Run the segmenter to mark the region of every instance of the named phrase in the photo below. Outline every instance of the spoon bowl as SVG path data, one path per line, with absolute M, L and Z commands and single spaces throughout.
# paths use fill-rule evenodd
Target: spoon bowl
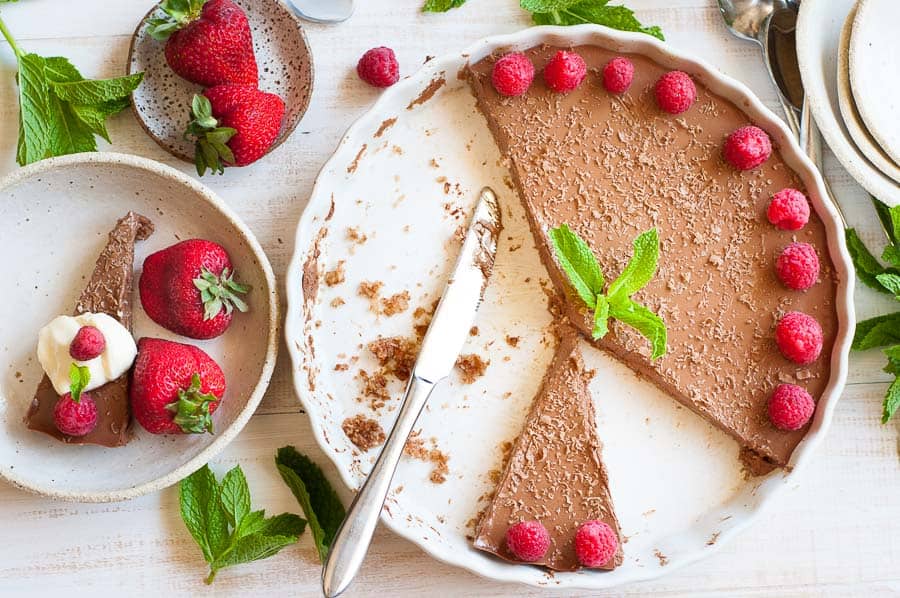
M 776 0 L 718 0 L 719 9 L 728 28 L 734 35 L 742 39 L 755 42 L 762 45 L 763 41 L 762 34 L 764 29 L 763 25 L 776 6 Z
M 338 23 L 346 20 L 353 14 L 353 0 L 287 0 L 287 3 L 299 17 L 313 22 L 322 23 Z

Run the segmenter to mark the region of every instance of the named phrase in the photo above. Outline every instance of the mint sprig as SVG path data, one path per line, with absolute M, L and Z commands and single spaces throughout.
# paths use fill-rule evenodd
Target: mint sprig
M 664 321 L 655 313 L 632 299 L 632 295 L 647 285 L 656 273 L 659 259 L 659 237 L 655 228 L 640 234 L 634 241 L 634 253 L 622 273 L 612 282 L 604 294 L 605 280 L 598 263 L 586 242 L 565 224 L 550 230 L 549 234 L 556 258 L 577 295 L 594 314 L 593 339 L 603 338 L 609 331 L 608 319 L 613 318 L 634 328 L 651 342 L 651 361 L 666 354 L 667 342 L 667 332 Z
M 882 253 L 882 260 L 889 265 L 884 265 L 870 252 L 854 229 L 848 228 L 845 232 L 847 245 L 859 280 L 876 291 L 894 296 L 900 302 L 900 235 L 900 206 L 890 208 L 873 199 L 877 214 L 890 239 Z M 886 391 L 882 407 L 882 424 L 889 422 L 900 408 L 900 311 L 875 317 L 857 323 L 851 349 L 857 351 L 882 348 L 888 362 L 883 371 L 896 377 Z
M 637 18 L 632 10 L 622 5 L 609 5 L 609 0 L 520 0 L 520 7 L 531 13 L 533 22 L 537 25 L 576 25 L 588 23 L 603 25 L 618 30 L 644 33 L 665 41 L 664 36 L 659 26 L 644 27 Z M 463 5 L 467 0 L 425 0 L 422 12 L 445 12 Z
M 80 366 L 75 363 L 72 363 L 69 370 L 70 390 L 70 394 L 73 402 L 80 403 L 81 396 L 91 379 L 90 370 L 88 366 Z
M 106 119 L 130 105 L 129 95 L 142 81 L 143 73 L 106 80 L 86 80 L 65 57 L 45 57 L 26 52 L 19 47 L 1 17 L 0 32 L 9 44 L 15 55 L 18 67 L 19 134 L 16 161 L 22 166 L 50 157 L 97 150 L 95 135 L 110 141 L 106 127 Z
M 278 450 L 275 460 L 279 472 L 301 506 L 309 522 L 311 532 L 320 560 L 325 563 L 331 543 L 346 514 L 343 504 L 320 468 L 306 456 L 300 453 L 292 446 L 285 446 Z
M 283 548 L 296 542 L 304 530 L 306 522 L 297 515 L 285 513 L 274 517 L 266 518 L 264 510 L 251 511 L 251 499 L 248 484 L 239 465 L 225 474 L 220 485 L 207 465 L 180 482 L 179 493 L 181 516 L 187 528 L 203 553 L 204 558 L 211 567 L 205 582 L 210 585 L 221 569 L 266 558 L 275 554 Z

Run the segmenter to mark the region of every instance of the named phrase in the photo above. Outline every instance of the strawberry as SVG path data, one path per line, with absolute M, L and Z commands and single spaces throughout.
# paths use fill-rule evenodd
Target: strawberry
M 223 174 L 225 165 L 244 166 L 255 162 L 268 152 L 278 135 L 285 111 L 285 104 L 279 96 L 261 91 L 253 87 L 238 85 L 221 85 L 204 90 L 203 95 L 195 95 L 192 104 L 192 119 L 185 134 L 186 139 L 195 138 L 195 162 L 198 174 L 203 177 L 207 169 Z
M 130 402 L 135 419 L 149 432 L 154 434 L 213 433 L 212 413 L 216 410 L 225 392 L 226 386 L 224 375 L 218 364 L 202 350 L 194 346 L 155 338 L 141 338 L 138 343 L 138 353 L 134 366 L 130 388 Z
M 167 40 L 165 51 L 166 60 L 172 70 L 180 76 L 190 81 L 206 87 L 229 83 L 258 86 L 258 69 L 253 48 L 251 31 L 246 14 L 231 0 L 164 0 L 159 6 L 166 16 L 151 19 L 149 33 L 156 40 Z
M 251 288 L 235 281 L 233 267 L 227 252 L 219 245 L 208 240 L 193 239 L 184 241 L 152 254 L 145 259 L 139 283 L 140 298 L 144 310 L 153 321 L 174 333 L 196 339 L 210 339 L 223 334 L 232 321 L 234 308 L 244 313 L 249 307 L 238 295 L 247 293 Z

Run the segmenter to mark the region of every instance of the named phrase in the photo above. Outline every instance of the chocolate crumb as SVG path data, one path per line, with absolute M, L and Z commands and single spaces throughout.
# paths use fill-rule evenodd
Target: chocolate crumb
M 378 421 L 368 418 L 362 414 L 358 414 L 352 418 L 345 419 L 342 424 L 342 429 L 350 441 L 356 446 L 363 451 L 367 451 L 383 444 L 386 438 L 385 432 Z

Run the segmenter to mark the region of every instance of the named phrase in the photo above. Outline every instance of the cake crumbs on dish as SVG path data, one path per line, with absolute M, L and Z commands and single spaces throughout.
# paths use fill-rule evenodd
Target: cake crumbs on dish
M 386 438 L 385 432 L 379 422 L 373 419 L 367 417 L 362 414 L 358 414 L 351 418 L 346 418 L 342 424 L 342 429 L 350 441 L 362 451 L 366 451 L 383 444 Z
M 361 233 L 357 227 L 348 227 L 346 233 L 347 238 L 354 243 L 361 245 L 368 240 L 367 234 Z
M 506 343 L 511 347 L 515 348 L 517 347 L 521 337 L 515 336 L 506 335 L 505 338 Z
M 335 297 L 335 298 L 331 300 L 330 305 L 331 307 L 336 308 L 341 306 L 345 304 L 345 300 L 340 297 Z
M 334 371 L 347 371 L 349 368 L 349 364 L 345 363 L 336 363 L 334 367 Z
M 382 369 L 383 374 L 391 375 L 402 381 L 408 380 L 415 362 L 419 347 L 419 343 L 406 337 L 396 336 L 392 337 L 380 337 L 366 346 L 375 357 Z
M 345 260 L 340 260 L 334 269 L 326 272 L 324 279 L 327 286 L 332 287 L 344 282 L 345 280 L 345 272 L 344 268 Z
M 377 372 L 371 375 L 365 369 L 360 369 L 357 376 L 362 381 L 363 385 L 362 392 L 364 396 L 359 399 L 361 402 L 363 398 L 370 398 L 369 405 L 373 412 L 381 409 L 391 397 L 387 389 L 387 379 L 383 373 Z
M 421 437 L 421 430 L 412 432 L 404 448 L 404 453 L 410 457 L 422 461 L 431 463 L 432 469 L 429 477 L 430 481 L 436 484 L 441 484 L 445 482 L 449 469 L 448 465 L 449 457 L 437 448 L 436 440 L 433 438 L 430 439 L 432 446 L 430 449 L 425 446 L 425 441 Z
M 401 313 L 407 310 L 409 306 L 410 296 L 409 291 L 402 291 L 387 298 L 381 299 L 381 310 L 384 315 L 391 316 Z
M 658 549 L 654 549 L 654 554 L 659 561 L 660 566 L 666 566 L 669 561 L 668 557 L 664 554 Z
M 455 364 L 460 373 L 463 383 L 468 384 L 472 384 L 478 378 L 483 376 L 490 362 L 485 360 L 477 354 L 465 354 L 459 356 Z
M 472 336 L 476 336 L 479 334 L 479 330 L 478 326 L 472 326 L 469 331 L 469 335 Z
M 363 297 L 370 299 L 375 299 L 379 294 L 384 283 L 380 281 L 362 281 L 358 288 L 358 294 Z

